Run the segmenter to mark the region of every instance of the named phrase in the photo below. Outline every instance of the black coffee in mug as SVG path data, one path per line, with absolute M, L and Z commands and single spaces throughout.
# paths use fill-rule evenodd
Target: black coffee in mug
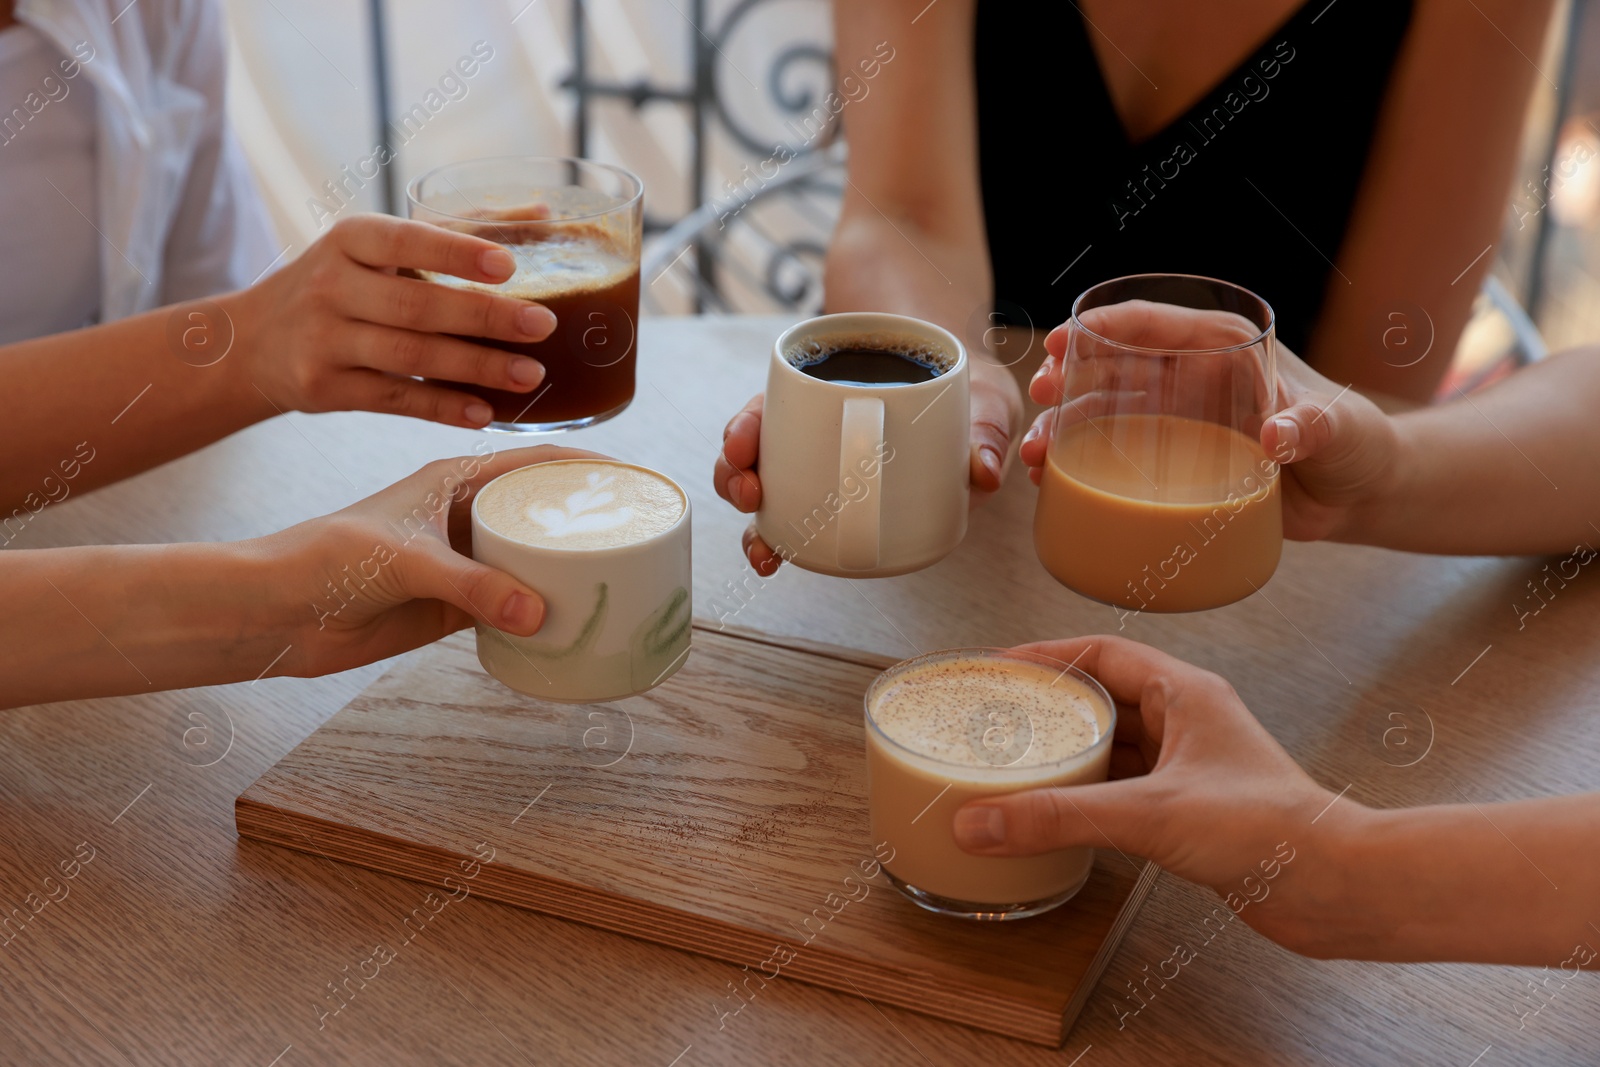
M 875 386 L 909 385 L 928 381 L 943 374 L 947 368 L 939 356 L 915 342 L 904 343 L 853 341 L 833 344 L 813 344 L 791 356 L 791 361 L 800 371 L 814 378 L 846 385 Z

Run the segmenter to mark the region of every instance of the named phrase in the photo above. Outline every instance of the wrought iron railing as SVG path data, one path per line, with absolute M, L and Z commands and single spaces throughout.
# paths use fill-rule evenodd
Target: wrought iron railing
M 676 11 L 683 16 L 690 75 L 686 83 L 666 86 L 644 77 L 626 83 L 599 79 L 590 72 L 586 0 L 572 0 L 572 71 L 560 84 L 575 95 L 574 153 L 588 155 L 596 103 L 620 100 L 637 111 L 657 103 L 684 108 L 689 121 L 687 214 L 676 221 L 646 217 L 646 234 L 660 234 L 644 267 L 647 280 L 681 262 L 685 249 L 692 250 L 691 302 L 695 311 L 732 309 L 728 283 L 759 292 L 780 308 L 812 310 L 820 303 L 820 263 L 840 196 L 835 118 L 800 139 L 774 137 L 752 125 L 731 106 L 733 94 L 759 84 L 727 57 L 734 36 L 775 5 L 771 0 L 741 0 L 714 19 L 705 0 L 690 0 Z M 791 120 L 813 116 L 832 81 L 832 53 L 825 43 L 804 40 L 779 42 L 759 75 L 773 116 Z M 758 165 L 783 157 L 783 168 L 752 190 L 741 186 L 719 197 L 709 191 L 710 137 L 718 129 Z M 761 216 L 781 198 L 796 222 L 786 233 L 772 232 Z M 807 65 L 826 75 L 807 84 L 796 72 Z M 729 239 L 729 222 L 751 237 L 740 246 Z

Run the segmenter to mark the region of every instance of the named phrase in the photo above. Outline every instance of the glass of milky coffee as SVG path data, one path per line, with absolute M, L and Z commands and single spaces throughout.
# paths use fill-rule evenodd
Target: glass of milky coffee
M 503 157 L 444 165 L 415 179 L 408 188 L 408 217 L 499 242 L 512 254 L 518 266 L 512 278 L 497 287 L 425 271 L 420 275 L 439 284 L 490 291 L 542 304 L 556 315 L 556 330 L 542 342 L 524 343 L 474 338 L 468 340 L 534 357 L 545 366 L 545 381 L 530 394 L 499 390 L 468 383 L 439 383 L 484 398 L 495 412 L 489 429 L 506 432 L 549 432 L 585 427 L 613 417 L 627 407 L 634 394 L 644 187 L 637 177 L 621 168 L 579 159 L 555 157 Z
M 1076 593 L 1116 607 L 1120 618 L 1131 612 L 1184 612 L 1216 608 L 1251 596 L 1273 576 L 1284 544 L 1279 466 L 1258 443 L 1263 423 L 1278 411 L 1274 312 L 1261 297 L 1229 282 L 1195 276 L 1150 274 L 1108 280 L 1079 295 L 1073 306 L 1057 404 L 1035 513 L 1034 538 L 1039 559 L 1052 576 Z
M 534 464 L 500 475 L 478 491 L 471 508 L 473 558 L 522 580 L 543 595 L 547 611 L 540 631 L 523 638 L 478 623 L 477 652 L 485 671 L 515 691 L 556 702 L 577 703 L 601 702 L 637 695 L 663 682 L 687 660 L 691 634 L 691 576 L 690 506 L 687 495 L 671 478 L 643 467 L 607 459 L 573 459 Z
M 934 652 L 896 664 L 876 678 L 864 697 L 872 842 L 893 855 L 883 866 L 894 886 L 919 906 L 936 913 L 978 920 L 1011 920 L 1041 914 L 1070 900 L 1086 882 L 1094 859 L 1091 848 L 1070 848 L 1028 857 L 977 857 L 958 848 L 952 830 L 954 813 L 965 803 L 978 798 L 1046 787 L 1105 781 L 1116 720 L 1115 704 L 1096 679 L 1066 663 L 1022 650 L 967 648 Z

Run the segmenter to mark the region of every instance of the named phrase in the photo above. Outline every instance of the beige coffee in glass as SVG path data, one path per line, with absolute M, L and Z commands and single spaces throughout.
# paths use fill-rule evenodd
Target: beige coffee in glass
M 884 865 L 893 884 L 918 905 L 938 913 L 985 920 L 1015 919 L 1042 913 L 1070 900 L 1086 882 L 1093 860 L 1092 848 L 1070 848 L 1029 857 L 975 857 L 958 848 L 952 830 L 954 812 L 970 800 L 1038 788 L 1105 781 L 1116 719 L 1114 704 L 1098 681 L 1073 666 L 1037 654 L 1015 650 L 972 648 L 935 652 L 900 663 L 877 677 L 866 694 L 867 754 L 872 841 L 889 843 L 894 857 Z
M 1275 319 L 1271 307 L 1256 294 L 1227 282 L 1195 276 L 1151 274 L 1114 279 L 1089 288 L 1074 303 L 1049 449 L 1040 482 L 1033 534 L 1039 559 L 1052 576 L 1079 594 L 1125 609 L 1163 613 L 1213 609 L 1251 596 L 1274 575 L 1282 551 L 1283 525 L 1278 464 L 1258 444 L 1262 426 L 1277 410 Z

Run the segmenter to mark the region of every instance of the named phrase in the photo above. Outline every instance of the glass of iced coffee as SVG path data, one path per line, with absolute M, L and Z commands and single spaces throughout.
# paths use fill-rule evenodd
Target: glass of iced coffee
M 1014 649 L 964 648 L 930 653 L 897 664 L 875 678 L 865 697 L 869 805 L 872 839 L 892 884 L 917 905 L 936 913 L 978 920 L 1011 920 L 1039 914 L 1069 901 L 1086 882 L 1094 859 L 1091 848 L 1068 848 L 1027 857 L 977 857 L 960 850 L 953 836 L 953 815 L 963 804 L 978 798 L 1047 787 L 1100 782 L 1107 778 L 1116 717 L 1115 704 L 1099 682 L 1074 666 L 1037 654 Z
M 556 315 L 556 330 L 541 343 L 518 343 L 479 338 L 468 340 L 530 356 L 544 364 L 545 380 L 530 394 L 461 383 L 438 383 L 484 398 L 495 411 L 489 430 L 531 433 L 577 429 L 611 418 L 626 408 L 634 395 L 643 209 L 641 180 L 621 168 L 580 159 L 553 157 L 503 157 L 448 164 L 426 173 L 409 184 L 407 205 L 410 218 L 496 241 L 510 250 L 518 266 L 512 278 L 497 287 L 428 272 L 421 275 L 439 284 L 488 290 L 542 304 Z
M 1263 423 L 1277 411 L 1273 311 L 1260 296 L 1227 282 L 1186 275 L 1140 275 L 1100 283 L 1080 295 L 1074 303 L 1034 525 L 1035 548 L 1043 565 L 1059 582 L 1083 595 L 1129 611 L 1182 612 L 1218 607 L 1248 597 L 1271 578 L 1280 559 L 1283 537 L 1278 465 L 1258 444 Z

